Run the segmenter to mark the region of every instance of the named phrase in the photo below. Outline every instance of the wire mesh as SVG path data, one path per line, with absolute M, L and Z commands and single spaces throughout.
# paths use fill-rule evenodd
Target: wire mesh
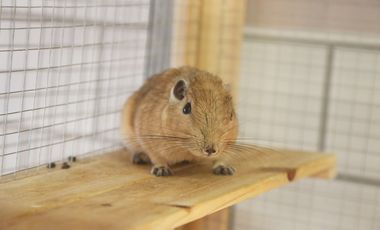
M 330 115 L 328 130 L 327 147 L 329 151 L 337 152 L 341 160 L 339 165 L 342 173 L 379 179 L 380 171 L 380 156 L 379 152 L 380 144 L 380 121 L 379 117 L 380 95 L 380 45 L 378 50 L 370 50 L 346 48 L 337 48 L 335 57 L 333 85 L 331 94 Z
M 303 45 L 263 41 L 248 38 L 243 49 L 243 67 L 239 111 L 242 124 L 242 136 L 250 137 L 262 144 L 268 144 L 291 148 L 300 148 L 308 150 L 315 150 L 318 145 L 318 135 L 320 124 L 320 114 L 322 106 L 324 73 L 326 49 L 319 45 L 307 44 Z
M 64 160 L 69 156 L 95 154 L 119 147 L 119 112 L 127 96 L 140 85 L 144 77 L 145 53 L 148 31 L 150 1 L 145 1 L 6 1 L 1 1 L 0 54 L 1 63 L 0 68 L 0 119 L 1 123 L 0 138 L 0 174 L 3 175 L 55 161 Z
M 380 225 L 380 174 L 379 133 L 380 127 L 378 122 L 380 82 L 380 46 L 378 36 L 350 35 L 343 33 L 324 33 L 320 31 L 307 31 L 287 29 L 275 29 L 263 27 L 251 29 L 247 28 L 244 43 L 242 67 L 242 77 L 239 109 L 242 126 L 242 135 L 251 138 L 258 144 L 282 146 L 286 148 L 299 149 L 336 153 L 338 157 L 338 177 L 336 181 L 303 181 L 287 188 L 271 192 L 260 198 L 246 202 L 236 207 L 234 229 L 378 229 Z

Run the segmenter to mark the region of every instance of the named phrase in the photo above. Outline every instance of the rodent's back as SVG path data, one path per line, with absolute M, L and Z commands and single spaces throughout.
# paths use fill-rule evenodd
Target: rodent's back
M 136 127 L 137 123 L 141 122 L 145 117 L 143 113 L 149 111 L 150 116 L 152 119 L 156 119 L 160 118 L 153 115 L 159 115 L 154 112 L 159 110 L 165 106 L 168 94 L 170 90 L 170 82 L 181 72 L 177 69 L 169 69 L 163 72 L 152 76 L 151 78 L 147 79 L 143 85 L 129 97 L 123 107 L 122 116 L 122 131 L 124 138 L 136 139 Z

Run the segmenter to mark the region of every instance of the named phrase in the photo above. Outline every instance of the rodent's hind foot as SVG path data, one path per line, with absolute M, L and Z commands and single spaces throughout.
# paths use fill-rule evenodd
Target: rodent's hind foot
M 158 177 L 165 176 L 169 176 L 173 175 L 173 174 L 170 168 L 169 168 L 165 166 L 153 166 L 151 170 L 151 174 L 152 174 Z
M 219 165 L 213 168 L 213 173 L 216 175 L 232 175 L 236 172 L 235 168 L 234 168 L 230 166 Z
M 134 154 L 132 159 L 132 163 L 135 164 L 150 164 L 151 162 L 151 161 L 148 155 L 142 152 L 141 152 Z

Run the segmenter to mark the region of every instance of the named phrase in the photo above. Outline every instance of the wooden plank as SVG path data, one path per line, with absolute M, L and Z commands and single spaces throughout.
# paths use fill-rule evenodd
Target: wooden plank
M 174 42 L 172 56 L 173 66 L 186 65 L 194 66 L 208 71 L 217 75 L 222 78 L 225 83 L 229 84 L 234 102 L 238 102 L 238 91 L 240 75 L 240 58 L 243 36 L 243 32 L 246 4 L 245 0 L 226 1 L 214 0 L 193 0 L 191 1 L 180 1 L 176 2 L 175 20 L 177 23 L 174 30 Z M 198 222 L 190 225 L 186 229 L 195 229 L 201 225 L 205 226 L 218 220 L 217 214 L 204 220 L 204 223 Z
M 181 165 L 174 168 L 175 176 L 163 178 L 157 178 L 149 174 L 149 166 L 136 166 L 129 163 L 126 158 L 126 153 L 121 151 L 97 157 L 87 161 L 75 163 L 69 170 L 54 169 L 49 172 L 17 180 L 0 183 L 0 229 L 105 229 L 171 229 L 198 219 L 228 207 L 248 198 L 254 197 L 272 189 L 283 186 L 293 181 L 317 174 L 317 173 L 335 168 L 335 156 L 328 154 L 284 151 L 278 152 L 263 150 L 258 153 L 255 147 L 250 151 L 240 152 L 232 162 L 238 170 L 235 176 L 215 176 L 211 172 L 209 163 Z M 260 163 L 259 158 L 264 159 L 265 163 Z
M 337 172 L 336 168 L 332 168 L 330 169 L 324 170 L 314 175 L 313 176 L 313 177 L 325 179 L 333 179 L 337 176 Z
M 196 66 L 202 69 L 205 69 L 220 76 L 225 82 L 231 85 L 233 95 L 236 102 L 240 76 L 240 63 L 241 49 L 243 38 L 243 33 L 246 1 L 244 0 L 231 1 L 209 0 L 203 0 L 201 3 L 201 17 L 198 47 L 198 57 Z
M 200 28 L 201 16 L 200 12 L 201 4 L 202 0 L 190 0 L 185 1 L 175 1 L 174 20 L 173 38 L 172 41 L 173 42 L 172 49 L 172 65 L 176 67 L 184 65 L 192 66 L 196 66 L 197 60 L 199 56 L 198 49 Z
M 192 222 L 178 228 L 175 230 L 207 230 L 211 229 L 216 230 L 227 230 L 229 229 L 230 221 L 230 209 L 226 208 L 205 217 Z

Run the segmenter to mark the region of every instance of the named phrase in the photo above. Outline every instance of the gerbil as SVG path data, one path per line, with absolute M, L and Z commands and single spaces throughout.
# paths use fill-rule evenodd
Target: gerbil
M 153 163 L 151 173 L 157 176 L 167 176 L 173 174 L 169 166 L 182 161 L 200 161 L 209 160 L 213 161 L 213 173 L 220 175 L 232 175 L 236 170 L 232 167 L 225 164 L 226 149 L 235 142 L 238 131 L 238 122 L 234 109 L 231 94 L 220 78 L 210 73 L 191 67 L 183 67 L 169 69 L 148 79 L 141 88 L 131 95 L 123 107 L 122 118 L 122 134 L 127 148 L 133 154 L 132 159 L 133 163 Z

